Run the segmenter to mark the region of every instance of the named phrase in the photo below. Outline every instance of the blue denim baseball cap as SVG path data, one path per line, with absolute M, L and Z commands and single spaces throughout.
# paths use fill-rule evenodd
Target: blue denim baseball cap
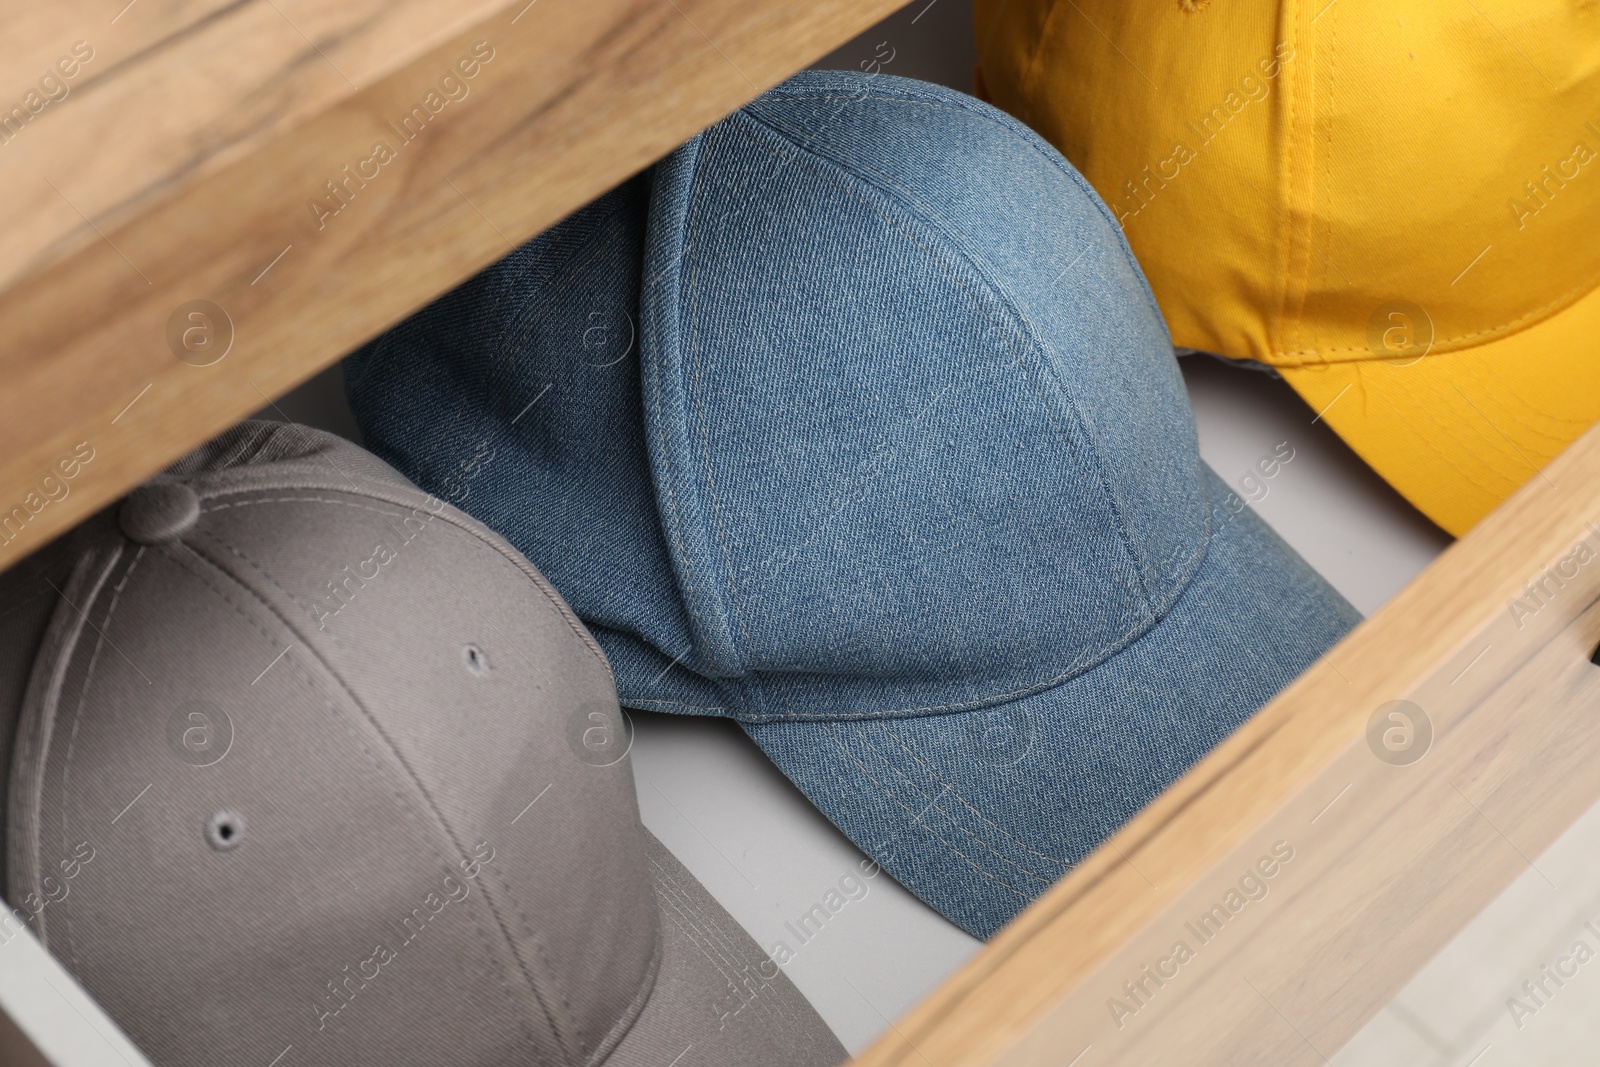
M 1338 640 L 1360 616 L 1205 467 L 1168 332 L 1118 226 L 1092 189 L 1050 145 L 1000 111 L 952 90 L 886 76 L 812 71 L 792 78 L 353 355 L 346 365 L 348 395 L 369 447 L 420 484 L 502 532 L 557 586 L 608 653 L 625 706 L 733 718 L 821 811 L 901 883 L 973 935 L 988 937 Z

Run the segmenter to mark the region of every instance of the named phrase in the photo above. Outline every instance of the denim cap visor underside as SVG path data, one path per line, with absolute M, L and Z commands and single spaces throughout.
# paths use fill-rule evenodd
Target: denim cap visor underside
M 810 72 L 787 82 L 368 347 L 350 362 L 349 394 L 370 446 L 413 478 L 498 529 L 530 557 L 596 632 L 629 706 L 734 717 L 822 811 L 901 882 L 971 933 L 988 936 L 1341 636 L 1356 614 L 1251 514 L 1212 507 L 1225 490 L 1203 466 L 1169 339 L 1143 278 L 1105 207 L 1057 152 L 1005 115 L 959 93 L 889 77 Z

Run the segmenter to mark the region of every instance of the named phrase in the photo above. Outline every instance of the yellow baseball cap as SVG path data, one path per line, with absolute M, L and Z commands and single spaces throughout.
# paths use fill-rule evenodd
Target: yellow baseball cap
M 1119 218 L 1179 345 L 1270 364 L 1389 482 L 1447 531 L 1462 534 L 1600 417 L 1600 13 L 1600 0 L 1470 0 L 1381 4 L 1354 0 L 978 0 L 979 93 L 1034 127 L 1077 165 Z

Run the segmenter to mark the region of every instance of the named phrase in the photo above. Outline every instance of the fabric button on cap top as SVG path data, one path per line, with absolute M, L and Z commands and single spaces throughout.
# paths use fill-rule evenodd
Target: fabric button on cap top
M 156 482 L 139 487 L 125 499 L 119 511 L 119 526 L 129 539 L 139 544 L 152 545 L 180 537 L 194 525 L 199 515 L 200 503 L 195 491 L 186 484 L 175 482 Z
M 901 883 L 974 935 L 989 936 L 1336 641 L 1358 616 L 1204 466 L 1170 339 L 1141 273 L 1105 204 L 1056 151 L 1012 118 L 966 95 L 900 78 L 814 71 L 789 80 L 379 340 L 350 361 L 346 385 L 368 443 L 424 486 L 469 510 L 527 552 L 597 634 L 629 707 L 733 717 L 815 805 Z M 637 354 L 588 355 L 579 340 L 590 322 L 626 322 L 638 322 Z

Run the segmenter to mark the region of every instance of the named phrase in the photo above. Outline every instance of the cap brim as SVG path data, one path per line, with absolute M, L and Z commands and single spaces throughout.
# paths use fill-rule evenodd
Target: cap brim
M 1284 378 L 1377 472 L 1438 525 L 1459 537 L 1600 418 L 1600 290 L 1596 290 L 1552 317 L 1502 339 L 1465 350 L 1431 353 L 1413 361 L 1365 360 L 1302 368 L 1281 368 Z
M 751 737 L 819 809 L 898 881 L 973 935 L 991 935 L 1343 636 L 1361 617 L 1207 468 L 1214 531 L 1199 572 L 1169 613 L 1120 654 L 1044 693 L 978 711 L 907 718 L 742 724 Z
M 604 1063 L 608 1067 L 727 1067 L 752 1063 L 777 1067 L 835 1067 L 847 1060 L 847 1052 L 786 975 L 660 842 L 645 829 L 645 854 L 660 909 L 662 956 L 649 999 L 630 1029 Z

